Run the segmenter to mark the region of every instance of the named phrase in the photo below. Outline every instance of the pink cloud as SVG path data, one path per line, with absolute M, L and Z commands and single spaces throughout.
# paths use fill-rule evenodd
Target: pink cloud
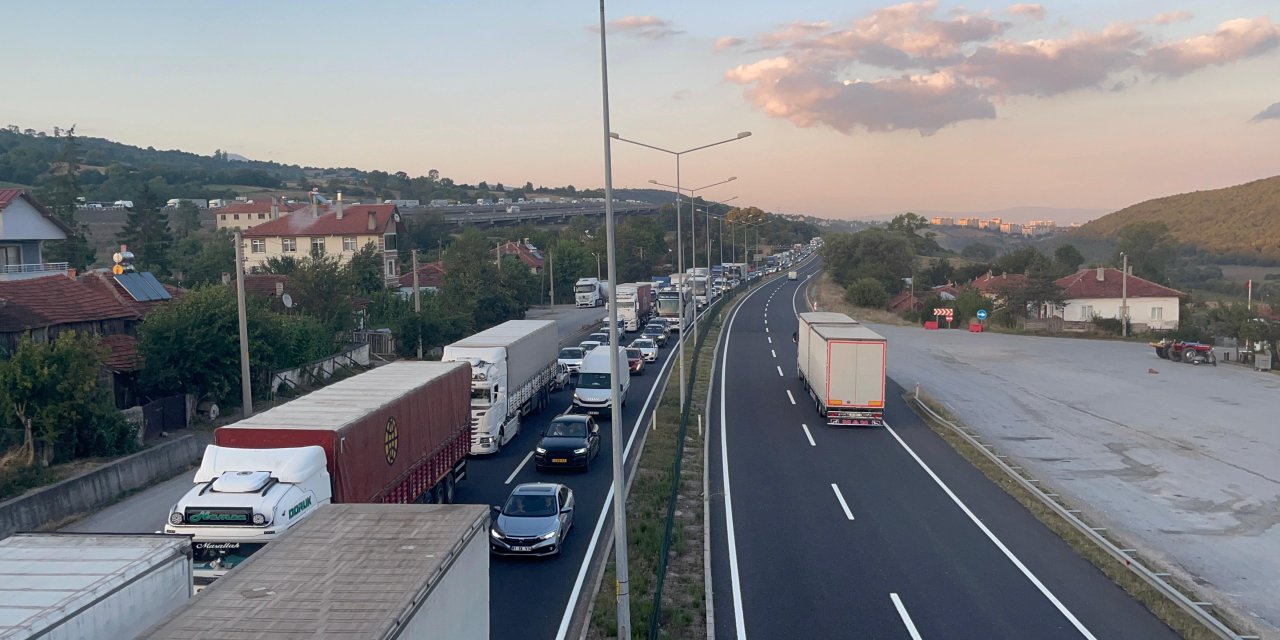
M 1190 20 L 1193 16 L 1190 12 L 1178 10 L 1170 12 L 1158 14 L 1153 20 L 1154 24 L 1165 25 L 1183 21 Z
M 727 50 L 738 47 L 746 43 L 746 39 L 735 37 L 723 37 L 716 40 L 714 44 L 714 50 L 718 52 Z
M 1125 25 L 1113 25 L 1098 34 L 1082 33 L 1067 39 L 1020 42 L 1002 41 L 978 48 L 957 67 L 965 77 L 979 79 L 987 90 L 1000 95 L 1024 94 L 1046 96 L 1078 89 L 1099 87 L 1109 75 L 1133 65 L 1147 41 L 1146 36 Z
M 1273 25 L 1267 16 L 1251 19 L 1237 19 L 1222 23 L 1214 34 L 1193 37 L 1180 42 L 1162 45 L 1150 49 L 1142 59 L 1141 66 L 1147 71 L 1168 76 L 1181 76 L 1209 66 L 1224 65 L 1263 54 L 1280 47 L 1280 26 Z
M 611 32 L 624 33 L 655 40 L 658 40 L 683 33 L 684 32 L 674 28 L 674 24 L 670 21 L 652 16 L 629 16 L 608 22 L 608 27 Z
M 1042 5 L 1038 4 L 1021 3 L 1012 5 L 1008 9 L 1009 13 L 1015 15 L 1031 18 L 1038 21 L 1045 19 L 1046 11 Z

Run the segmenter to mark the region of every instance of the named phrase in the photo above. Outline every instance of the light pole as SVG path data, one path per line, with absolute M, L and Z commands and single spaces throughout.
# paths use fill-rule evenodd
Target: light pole
M 749 137 L 752 133 L 743 131 L 732 138 L 680 151 L 674 151 L 640 142 L 623 138 L 617 133 L 608 133 L 611 138 L 675 156 L 676 162 L 676 203 L 677 249 L 678 273 L 684 274 L 683 259 L 682 236 L 680 216 L 681 209 L 680 196 L 680 157 L 685 154 Z M 678 298 L 678 313 L 682 321 L 681 338 L 679 343 L 680 393 L 680 399 L 682 410 L 686 401 L 686 380 L 684 356 L 685 331 L 683 324 L 685 318 L 682 293 Z M 603 48 L 603 39 L 604 27 L 602 22 L 601 31 Z M 602 1 L 602 16 L 603 14 L 603 0 Z
M 609 304 L 610 392 L 614 498 L 614 521 L 616 588 L 616 619 L 619 638 L 631 639 L 628 555 L 627 551 L 626 488 L 624 473 L 625 464 L 619 379 L 620 371 L 616 355 L 618 344 L 618 304 Z M 600 0 L 599 6 L 604 162 L 606 245 L 609 277 L 616 293 L 616 262 L 611 157 L 611 143 L 607 64 L 605 2 Z
M 692 189 L 688 189 L 689 197 L 691 204 L 691 264 L 696 270 L 696 212 L 693 194 L 699 191 L 731 182 L 737 180 L 736 176 L 724 180 Z M 648 182 L 655 185 L 677 189 L 677 200 L 681 196 L 679 185 L 669 185 L 653 180 L 649 180 Z M 693 327 L 693 339 L 695 343 L 697 342 L 698 330 L 696 319 L 696 300 Z M 708 279 L 710 274 L 709 262 L 708 264 Z M 681 348 L 683 348 L 683 336 L 681 342 Z M 680 356 L 683 358 L 683 351 Z M 743 137 L 741 133 L 738 137 Z
M 711 277 L 711 246 L 710 221 L 712 217 L 723 220 L 722 216 L 713 216 L 710 209 L 715 205 L 723 205 L 728 202 L 736 200 L 738 196 L 734 196 L 723 200 L 711 203 L 701 205 L 705 210 L 707 217 L 707 251 L 708 277 L 708 286 L 710 285 Z M 720 249 L 720 261 L 723 266 L 723 222 L 721 222 L 719 239 Z M 732 180 L 737 178 L 730 178 Z

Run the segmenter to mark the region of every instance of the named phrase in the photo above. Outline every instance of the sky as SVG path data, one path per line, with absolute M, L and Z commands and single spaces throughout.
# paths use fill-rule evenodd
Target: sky
M 736 176 L 737 181 L 698 194 L 777 212 L 840 218 L 882 216 L 909 210 L 979 212 L 1031 206 L 1109 211 L 1162 195 L 1227 186 L 1280 174 L 1280 6 L 1256 1 L 1068 1 L 1043 4 L 927 1 L 902 4 L 816 0 L 708 2 L 636 0 L 607 5 L 611 128 L 623 137 L 679 152 L 751 132 L 748 138 L 681 156 L 681 184 L 690 189 Z M 598 3 L 561 1 L 197 2 L 67 0 L 6 7 L 6 74 L 0 123 L 47 130 L 76 124 L 78 134 L 207 154 L 217 149 L 282 163 L 441 174 L 466 183 L 603 186 L 604 162 Z M 623 143 L 612 145 L 614 187 L 643 187 L 676 180 L 675 156 Z

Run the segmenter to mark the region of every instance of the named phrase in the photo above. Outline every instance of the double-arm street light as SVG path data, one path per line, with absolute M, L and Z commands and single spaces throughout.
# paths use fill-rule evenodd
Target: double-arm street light
M 680 159 L 682 155 L 750 137 L 751 133 L 743 131 L 731 138 L 680 151 L 675 151 L 625 138 L 614 132 L 610 132 L 609 136 L 613 139 L 669 154 L 674 156 L 676 161 L 676 190 L 677 262 L 677 272 L 684 275 L 681 221 Z M 678 297 L 678 313 L 681 320 L 681 338 L 679 342 L 679 382 L 681 407 L 685 406 L 687 381 L 686 377 L 684 349 L 686 327 L 683 301 L 684 297 L 682 292 Z M 604 26 L 602 21 L 601 30 L 603 47 Z M 603 16 L 603 1 L 601 11 Z
M 711 271 L 710 266 L 711 262 L 710 237 L 710 220 L 713 218 L 720 220 L 719 248 L 720 258 L 720 262 L 723 266 L 723 215 L 715 215 L 711 213 L 711 208 L 716 205 L 723 205 L 737 199 L 738 195 L 726 199 L 710 203 L 705 203 L 701 205 L 695 205 L 695 211 L 697 206 L 702 206 L 707 216 L 707 252 L 708 272 L 709 278 Z

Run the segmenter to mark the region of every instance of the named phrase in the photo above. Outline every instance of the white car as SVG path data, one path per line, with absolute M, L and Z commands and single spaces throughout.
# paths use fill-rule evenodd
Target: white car
M 658 354 L 658 346 L 654 340 L 645 338 L 635 339 L 630 345 L 630 348 L 639 349 L 642 353 L 646 362 L 655 362 Z
M 581 366 L 583 358 L 587 350 L 581 347 L 565 347 L 560 350 L 558 357 L 558 363 L 567 368 L 571 374 L 576 374 Z
M 583 350 L 584 354 L 589 352 L 598 347 L 602 345 L 600 342 L 592 340 L 587 340 L 580 343 L 579 347 Z

